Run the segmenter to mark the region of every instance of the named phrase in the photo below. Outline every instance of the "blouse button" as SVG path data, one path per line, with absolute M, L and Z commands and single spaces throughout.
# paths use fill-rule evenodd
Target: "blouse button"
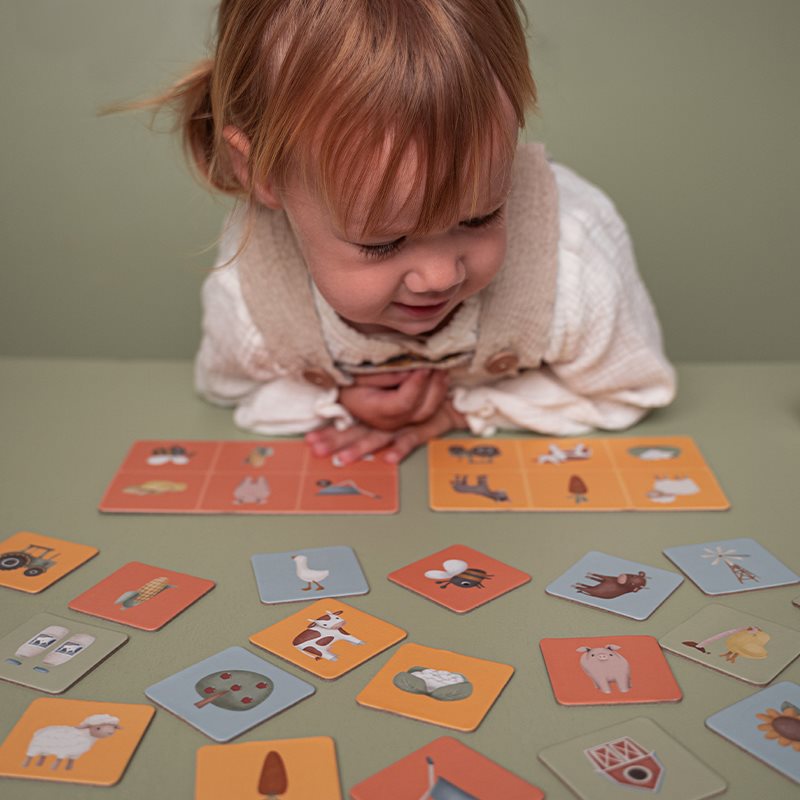
M 519 364 L 519 358 L 513 351 L 508 350 L 499 352 L 488 358 L 485 363 L 485 367 L 488 372 L 493 375 L 497 375 L 509 372 L 515 370 Z
M 322 389 L 331 389 L 337 385 L 335 378 L 323 369 L 317 368 L 310 368 L 303 371 L 302 376 L 306 381 Z

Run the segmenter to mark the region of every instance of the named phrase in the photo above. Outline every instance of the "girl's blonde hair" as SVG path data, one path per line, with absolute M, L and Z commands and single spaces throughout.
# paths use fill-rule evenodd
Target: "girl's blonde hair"
M 157 108 L 169 107 L 176 111 L 186 150 L 210 184 L 228 194 L 253 197 L 254 187 L 267 176 L 279 188 L 296 169 L 315 188 L 344 230 L 369 181 L 369 212 L 361 227 L 366 236 L 382 218 L 410 148 L 414 149 L 419 206 L 416 234 L 452 223 L 464 198 L 472 197 L 474 207 L 485 171 L 485 153 L 509 154 L 516 145 L 516 130 L 512 141 L 502 120 L 503 92 L 510 102 L 520 128 L 524 125 L 525 109 L 536 104 L 536 87 L 530 72 L 519 0 L 222 0 L 219 9 L 214 57 L 203 62 L 162 95 L 146 103 Z M 239 183 L 223 131 L 227 125 L 236 127 L 249 139 L 248 184 Z

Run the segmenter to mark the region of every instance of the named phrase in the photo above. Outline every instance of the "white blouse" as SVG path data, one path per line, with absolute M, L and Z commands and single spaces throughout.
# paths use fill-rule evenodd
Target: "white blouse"
M 490 437 L 499 429 L 530 430 L 557 436 L 580 435 L 594 428 L 614 430 L 630 427 L 651 408 L 667 405 L 675 395 L 675 372 L 665 357 L 655 311 L 637 270 L 627 229 L 608 196 L 564 166 L 553 164 L 559 195 L 560 236 L 558 281 L 549 343 L 542 367 L 483 386 L 467 386 L 465 368 L 451 370 L 453 405 L 466 417 L 473 433 Z M 235 260 L 210 274 L 203 287 L 203 337 L 195 363 L 196 390 L 211 402 L 235 407 L 234 420 L 242 428 L 267 435 L 303 433 L 332 421 L 342 429 L 354 421 L 337 399 L 338 388 L 320 388 L 298 377 L 277 374 L 267 357 L 262 335 L 253 323 L 243 299 Z M 315 290 L 314 299 L 326 342 L 333 358 L 344 370 L 367 361 L 376 365 L 408 352 L 434 361 L 449 354 L 473 351 L 477 343 L 480 293 L 463 303 L 446 327 L 425 339 L 386 335 L 364 335 L 345 324 Z M 218 263 L 225 264 L 237 250 L 237 231 L 231 230 L 223 237 Z

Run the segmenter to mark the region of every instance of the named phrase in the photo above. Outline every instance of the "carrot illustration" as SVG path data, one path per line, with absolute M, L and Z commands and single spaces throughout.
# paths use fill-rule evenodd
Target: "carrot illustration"
M 270 800 L 272 800 L 282 795 L 287 791 L 288 785 L 288 780 L 285 765 L 279 753 L 275 751 L 270 751 L 265 758 L 258 784 L 258 790 L 260 794 L 265 795 Z

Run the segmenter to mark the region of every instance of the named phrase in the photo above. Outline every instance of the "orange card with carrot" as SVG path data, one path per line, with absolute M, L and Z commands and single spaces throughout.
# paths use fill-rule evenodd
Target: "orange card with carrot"
M 198 749 L 196 760 L 195 800 L 219 800 L 226 797 L 241 800 L 262 800 L 266 797 L 284 800 L 342 800 L 334 741 L 329 737 L 308 737 L 221 745 L 208 745 Z

